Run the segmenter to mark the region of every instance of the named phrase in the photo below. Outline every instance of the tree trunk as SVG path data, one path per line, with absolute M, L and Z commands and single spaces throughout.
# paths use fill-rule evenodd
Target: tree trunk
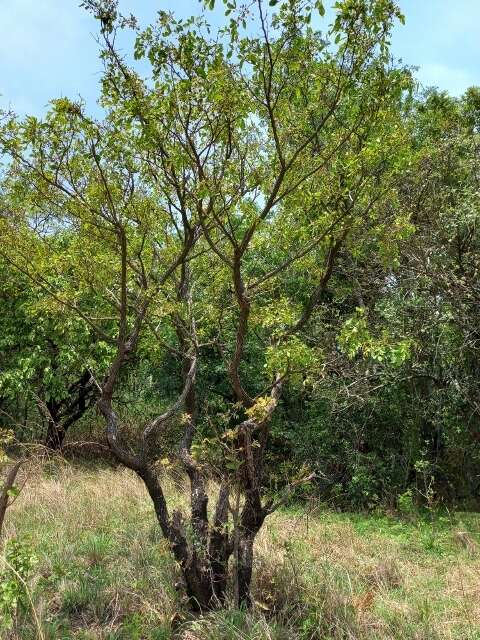
M 50 449 L 55 450 L 59 450 L 62 448 L 68 429 L 81 418 L 97 397 L 97 391 L 95 387 L 91 382 L 91 375 L 89 371 L 85 371 L 79 379 L 70 386 L 69 391 L 69 399 L 60 401 L 50 401 L 46 403 L 48 424 L 45 446 Z
M 189 543 L 181 513 L 175 510 L 170 519 L 164 495 L 155 472 L 148 468 L 141 468 L 136 472 L 145 484 L 152 500 L 157 518 L 164 537 L 168 540 L 173 554 L 181 568 L 186 592 L 192 608 L 197 611 L 205 610 L 213 608 L 216 597 L 212 577 L 213 572 L 209 556 L 206 547 L 200 544 L 197 549 L 194 542 Z M 196 525 L 192 518 L 192 526 Z M 223 572 L 226 576 L 226 568 Z
M 238 594 L 238 602 L 239 606 L 249 607 L 252 603 L 250 591 L 253 567 L 253 547 L 255 535 L 250 533 L 240 537 L 238 545 L 238 557 L 236 570 L 237 574 Z
M 61 449 L 66 435 L 66 432 L 62 425 L 57 423 L 58 417 L 56 407 L 51 403 L 47 403 L 47 407 L 49 412 L 47 433 L 45 441 L 45 446 L 49 449 L 57 451 Z
M 209 553 L 212 589 L 214 602 L 211 603 L 215 606 L 223 604 L 226 596 L 229 558 L 232 552 L 232 545 L 229 540 L 228 532 L 226 528 L 229 514 L 229 497 L 230 489 L 228 483 L 224 482 L 220 488 L 213 524 L 211 529 L 209 545 Z
M 9 492 L 13 487 L 19 470 L 23 462 L 24 461 L 18 461 L 17 463 L 13 464 L 7 472 L 2 490 L 0 494 L 0 535 L 1 535 L 6 512 L 9 506 Z

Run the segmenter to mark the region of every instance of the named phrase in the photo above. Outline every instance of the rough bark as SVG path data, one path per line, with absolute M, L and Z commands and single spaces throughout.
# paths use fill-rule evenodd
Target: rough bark
M 13 487 L 19 470 L 23 462 L 24 461 L 18 461 L 10 467 L 5 477 L 4 485 L 0 494 L 0 535 L 1 535 L 6 512 L 9 506 L 9 492 Z
M 224 591 L 214 587 L 212 564 L 207 549 L 207 540 L 208 532 L 205 532 L 205 546 L 197 545 L 195 540 L 189 541 L 186 533 L 182 514 L 175 510 L 170 518 L 162 489 L 155 472 L 151 469 L 143 468 L 137 472 L 144 482 L 154 505 L 155 512 L 163 534 L 170 544 L 173 555 L 181 567 L 186 593 L 193 609 L 199 611 L 213 608 L 217 602 L 224 600 Z M 226 567 L 224 563 L 220 571 L 226 587 Z
M 239 538 L 237 567 L 236 568 L 237 573 L 238 595 L 239 604 L 242 606 L 250 606 L 252 602 L 250 589 L 253 569 L 253 547 L 255 535 L 253 532 L 247 532 Z
M 211 566 L 211 580 L 213 595 L 213 604 L 222 604 L 225 599 L 227 586 L 228 572 L 228 564 L 229 558 L 232 552 L 232 547 L 226 526 L 229 514 L 229 498 L 230 490 L 228 482 L 223 482 L 220 489 L 210 535 L 209 548 L 209 555 Z

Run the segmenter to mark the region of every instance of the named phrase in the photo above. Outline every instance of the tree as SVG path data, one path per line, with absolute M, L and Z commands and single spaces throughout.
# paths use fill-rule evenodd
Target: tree
M 80 317 L 65 317 L 44 305 L 43 292 L 25 274 L 10 266 L 5 260 L 1 260 L 0 309 L 0 350 L 2 354 L 2 366 L 0 374 L 0 395 L 3 399 L 2 418 L 10 424 L 17 424 L 17 436 L 25 439 L 42 438 L 48 448 L 56 449 L 61 447 L 68 429 L 79 420 L 96 400 L 97 392 L 90 373 L 92 367 L 101 368 L 106 356 L 100 345 L 94 345 L 94 336 L 91 330 Z M 39 433 L 39 417 L 42 427 Z
M 478 388 L 479 291 L 478 284 L 479 261 L 478 206 L 479 145 L 478 115 L 479 111 L 478 89 L 470 88 L 462 98 L 457 99 L 437 90 L 430 90 L 415 104 L 411 119 L 413 157 L 411 170 L 406 174 L 400 191 L 402 203 L 417 231 L 402 249 L 402 268 L 398 283 L 399 296 L 404 298 L 403 314 L 408 320 L 406 328 L 416 345 L 413 374 L 417 376 L 415 393 L 418 398 L 418 412 L 422 417 L 423 437 L 436 481 L 445 493 L 463 496 L 479 493 L 476 472 L 478 462 L 479 419 Z
M 354 252 L 380 235 L 389 236 L 396 211 L 379 205 L 395 194 L 395 177 L 401 163 L 403 134 L 398 125 L 398 102 L 409 85 L 409 75 L 391 66 L 387 46 L 391 25 L 401 13 L 391 0 L 345 0 L 336 4 L 336 19 L 323 37 L 309 22 L 324 14 L 323 4 L 293 0 L 272 11 L 260 0 L 247 10 L 228 3 L 226 27 L 213 36 L 204 19 L 178 20 L 162 11 L 156 24 L 136 33 L 135 58 L 147 58 L 152 74 L 143 79 L 116 49 L 116 36 L 121 27 L 137 29 L 135 19 L 119 16 L 115 1 L 84 3 L 100 21 L 105 69 L 101 102 L 106 117 L 100 122 L 87 115 L 83 104 L 57 99 L 45 120 L 6 118 L 1 135 L 2 147 L 12 160 L 6 175 L 3 231 L 13 239 L 2 251 L 9 263 L 29 276 L 44 291 L 45 303 L 83 320 L 113 352 L 105 377 L 96 379 L 99 393 L 98 408 L 105 419 L 108 442 L 115 457 L 143 480 L 153 502 L 158 522 L 181 568 L 191 605 L 204 609 L 225 601 L 230 556 L 235 558 L 233 577 L 238 603 L 249 604 L 254 540 L 265 519 L 286 497 L 266 494 L 265 462 L 271 422 L 286 381 L 313 366 L 319 354 L 303 334 L 325 297 L 340 252 Z M 177 359 L 181 391 L 164 412 L 140 427 L 132 440 L 125 439 L 114 399 L 123 375 L 134 362 L 134 356 L 149 347 L 160 362 L 165 353 Z M 178 510 L 169 511 L 157 467 L 174 457 L 180 460 L 190 481 L 190 520 Z M 220 413 L 198 391 L 205 353 L 215 360 L 223 388 L 231 387 Z M 178 450 L 160 458 L 158 438 L 180 431 Z M 207 479 L 214 469 L 220 485 L 212 515 L 208 513 Z M 67 233 L 72 236 L 67 252 L 55 240 Z M 95 298 L 95 315 L 83 296 Z M 33 217 L 44 220 L 42 228 L 32 224 Z
M 337 280 L 332 285 L 336 315 L 330 317 L 332 339 L 326 370 L 302 410 L 308 427 L 297 443 L 300 457 L 323 471 L 324 485 L 348 505 L 370 505 L 386 500 L 393 504 L 400 493 L 417 486 L 419 500 L 425 500 L 425 482 L 429 482 L 429 497 L 451 501 L 477 499 L 478 493 L 478 307 L 478 167 L 477 90 L 471 89 L 460 100 L 433 89 L 405 103 L 404 126 L 410 133 L 406 163 L 399 179 L 397 207 L 406 220 L 406 235 L 388 248 L 391 258 L 386 263 L 380 251 L 357 256 L 354 263 L 347 257 L 337 265 Z M 315 451 L 312 446 L 312 438 L 321 435 L 322 445 Z

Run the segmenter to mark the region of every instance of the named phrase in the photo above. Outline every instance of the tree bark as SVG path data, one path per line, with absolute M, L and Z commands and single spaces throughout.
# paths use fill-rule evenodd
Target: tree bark
M 49 449 L 58 451 L 62 448 L 67 432 L 71 426 L 81 418 L 96 398 L 98 393 L 94 385 L 91 384 L 91 374 L 86 370 L 79 379 L 69 387 L 69 392 L 70 396 L 68 401 L 64 400 L 57 402 L 52 400 L 46 403 L 48 424 L 45 442 L 45 446 Z
M 152 469 L 145 467 L 137 470 L 137 474 L 144 482 L 153 503 L 158 522 L 164 536 L 168 541 L 175 559 L 179 564 L 181 568 L 185 585 L 185 589 L 192 608 L 197 611 L 211 609 L 214 599 L 214 592 L 212 584 L 209 558 L 203 548 L 195 549 L 195 542 L 189 543 L 185 529 L 182 514 L 178 511 L 174 511 L 170 519 L 164 495 L 156 474 Z
M 238 557 L 236 570 L 237 574 L 238 596 L 239 605 L 249 607 L 252 603 L 250 590 L 253 568 L 253 547 L 255 534 L 249 532 L 240 537 L 238 547 Z
M 2 490 L 0 494 L 0 535 L 1 535 L 6 512 L 9 506 L 9 492 L 13 487 L 19 470 L 23 462 L 24 461 L 18 461 L 10 467 L 6 475 L 4 483 Z
M 48 449 L 59 450 L 61 447 L 66 434 L 59 424 L 58 409 L 58 405 L 53 401 L 48 401 L 46 405 L 48 413 L 47 417 L 48 423 L 45 445 Z
M 229 536 L 226 526 L 229 514 L 229 498 L 230 488 L 228 482 L 223 482 L 220 488 L 213 524 L 211 529 L 209 545 L 209 553 L 211 577 L 211 581 L 214 600 L 212 604 L 223 604 L 225 600 L 226 595 L 228 572 L 228 564 L 229 558 L 232 552 L 232 545 L 229 540 Z

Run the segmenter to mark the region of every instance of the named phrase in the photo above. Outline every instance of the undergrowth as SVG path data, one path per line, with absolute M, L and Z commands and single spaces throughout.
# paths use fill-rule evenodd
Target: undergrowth
M 230 607 L 199 617 L 191 616 L 178 583 L 180 575 L 155 522 L 152 508 L 142 486 L 129 471 L 90 467 L 86 469 L 55 462 L 46 470 L 29 468 L 26 488 L 8 514 L 2 552 L 4 560 L 16 549 L 25 562 L 23 584 L 17 584 L 7 565 L 2 568 L 2 584 L 8 582 L 11 593 L 5 600 L 2 613 L 4 624 L 0 636 L 6 640 L 167 640 L 176 638 L 183 640 L 480 640 L 480 517 L 473 514 L 418 514 L 406 516 L 339 514 L 312 505 L 286 509 L 271 516 L 258 539 L 253 590 L 255 605 L 247 612 Z M 175 504 L 184 503 L 185 487 L 181 481 L 168 480 Z

